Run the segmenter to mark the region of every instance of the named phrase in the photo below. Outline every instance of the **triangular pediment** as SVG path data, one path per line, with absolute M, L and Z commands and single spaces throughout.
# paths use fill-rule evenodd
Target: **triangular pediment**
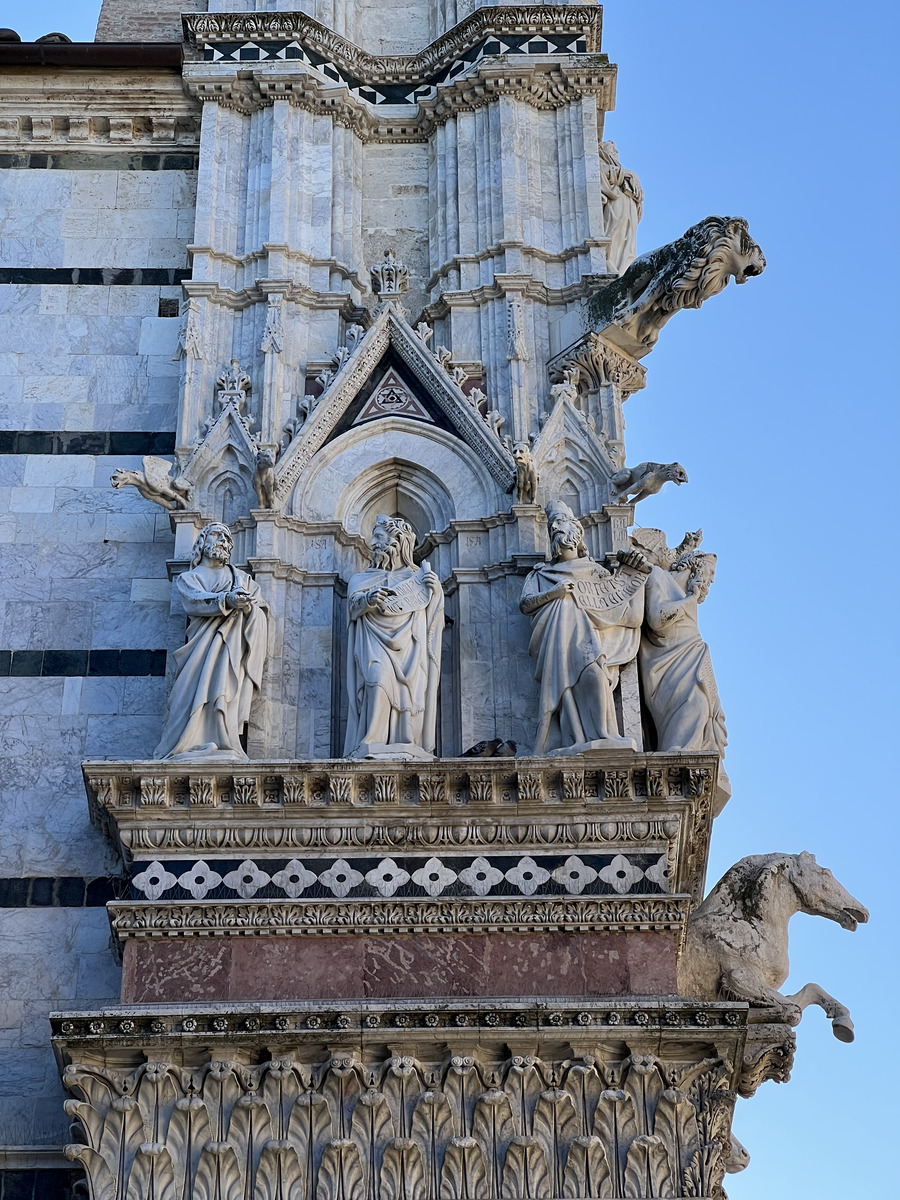
M 473 402 L 425 342 L 391 304 L 386 305 L 342 366 L 281 458 L 275 471 L 278 497 L 285 499 L 317 451 L 341 428 L 355 423 L 392 372 L 429 420 L 444 427 L 458 437 L 478 456 L 504 491 L 512 489 L 516 467 L 511 455 Z M 373 379 L 377 384 L 361 405 L 357 404 L 360 394 Z M 378 374 L 383 361 L 388 354 L 395 362 L 382 377 Z
M 417 399 L 412 390 L 401 377 L 395 367 L 389 367 L 369 398 L 364 403 L 360 411 L 351 424 L 356 426 L 388 416 L 402 416 L 431 423 L 432 419 L 423 404 Z

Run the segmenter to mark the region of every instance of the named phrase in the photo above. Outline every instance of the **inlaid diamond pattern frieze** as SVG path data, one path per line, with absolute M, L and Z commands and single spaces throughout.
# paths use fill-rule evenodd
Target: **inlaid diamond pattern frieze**
M 131 898 L 152 901 L 247 899 L 399 899 L 546 896 L 653 895 L 669 892 L 666 856 L 656 853 L 623 854 L 424 856 L 280 859 L 206 860 L 137 864 L 131 883 Z
M 501 37 L 489 36 L 459 55 L 457 59 L 432 76 L 413 83 L 373 83 L 352 75 L 336 63 L 297 40 L 249 40 L 203 44 L 203 61 L 212 63 L 298 62 L 311 67 L 333 82 L 345 84 L 353 95 L 374 105 L 414 104 L 434 98 L 439 86 L 450 83 L 462 76 L 468 68 L 485 57 L 498 56 L 565 56 L 587 53 L 587 40 L 582 36 L 570 32 L 537 36 L 529 34 L 508 34 Z

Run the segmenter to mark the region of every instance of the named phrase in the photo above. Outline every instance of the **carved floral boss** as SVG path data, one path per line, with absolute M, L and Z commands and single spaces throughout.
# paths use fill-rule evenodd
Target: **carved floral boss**
M 467 857 L 376 858 L 323 860 L 265 860 L 262 866 L 249 859 L 239 862 L 151 862 L 132 879 L 133 899 L 157 900 L 251 898 L 357 899 L 401 897 L 475 896 L 656 894 L 668 892 L 666 855 L 650 854 L 563 855 Z

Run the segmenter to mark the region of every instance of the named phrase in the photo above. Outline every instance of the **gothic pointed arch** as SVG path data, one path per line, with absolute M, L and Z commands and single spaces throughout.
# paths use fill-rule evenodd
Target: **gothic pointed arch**
M 387 417 L 377 422 L 352 427 L 323 448 L 302 474 L 292 494 L 289 512 L 304 521 L 339 521 L 348 533 L 367 536 L 378 512 L 388 511 L 409 519 L 422 540 L 428 533 L 443 531 L 454 520 L 475 519 L 497 507 L 503 497 L 483 463 L 453 433 L 403 417 Z

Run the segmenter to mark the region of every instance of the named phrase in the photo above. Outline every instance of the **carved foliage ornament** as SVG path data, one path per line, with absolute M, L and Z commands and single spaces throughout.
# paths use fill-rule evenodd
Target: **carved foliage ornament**
M 223 1198 L 308 1196 L 323 1200 L 504 1196 L 718 1196 L 729 1155 L 730 1124 L 736 1096 L 730 1088 L 732 1068 L 723 1058 L 665 1062 L 650 1054 L 636 1054 L 611 1064 L 590 1056 L 557 1062 L 519 1053 L 495 1063 L 465 1051 L 429 1063 L 407 1052 L 374 1059 L 349 1046 L 337 1050 L 322 1064 L 287 1053 L 254 1066 L 222 1057 L 193 1068 L 152 1060 L 132 1071 L 73 1064 L 66 1069 L 63 1083 L 77 1097 L 64 1105 L 84 1141 L 65 1147 L 66 1157 L 84 1164 L 94 1196 L 203 1196 Z
M 551 32 L 583 37 L 587 53 L 596 53 L 600 47 L 600 13 L 596 7 L 587 5 L 560 7 L 535 6 L 500 8 L 490 6 L 481 8 L 416 55 L 378 56 L 369 53 L 303 13 L 222 13 L 184 14 L 183 22 L 188 41 L 195 46 L 236 40 L 285 38 L 296 39 L 337 64 L 372 83 L 386 81 L 416 83 L 454 62 L 488 34 Z
M 563 897 L 531 896 L 490 899 L 438 896 L 423 898 L 305 900 L 304 896 L 292 901 L 254 900 L 239 905 L 232 900 L 199 903 L 118 901 L 109 903 L 110 922 L 117 937 L 177 937 L 240 932 L 246 935 L 335 935 L 359 932 L 479 932 L 575 929 L 626 932 L 634 930 L 683 933 L 689 901 L 685 896 L 583 896 Z M 195 886 L 204 893 L 217 886 L 222 877 L 202 863 L 196 877 L 186 872 L 178 879 L 183 887 Z M 447 878 L 432 868 L 421 876 L 437 875 L 440 883 Z M 353 886 L 359 881 L 348 875 Z

